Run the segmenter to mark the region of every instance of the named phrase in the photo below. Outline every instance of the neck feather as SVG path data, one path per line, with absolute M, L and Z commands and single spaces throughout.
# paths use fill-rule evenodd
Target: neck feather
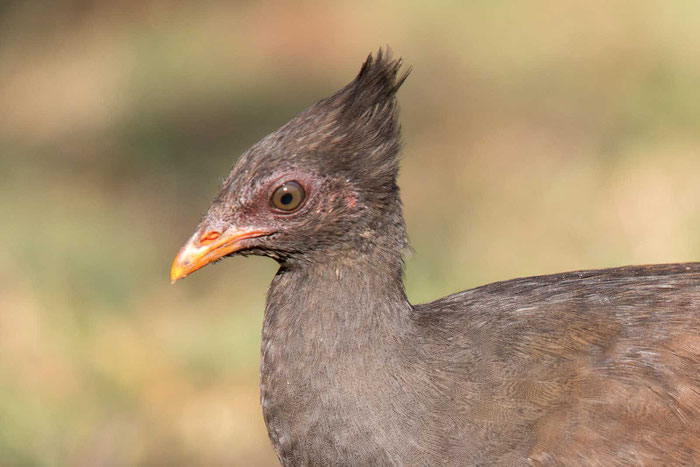
M 400 325 L 402 320 L 408 318 L 410 307 L 405 294 L 402 277 L 402 259 L 391 255 L 376 255 L 371 257 L 360 254 L 354 258 L 343 257 L 336 261 L 301 263 L 282 266 L 273 281 L 269 290 L 264 323 L 265 329 L 271 332 L 270 337 L 286 340 L 295 336 L 307 340 L 324 337 L 338 339 L 348 338 L 347 331 L 365 332 L 369 335 L 383 322 L 390 326 Z M 363 336 L 352 336 L 353 341 Z
M 392 407 L 406 397 L 405 389 L 388 373 L 401 365 L 401 357 L 410 347 L 410 331 L 411 307 L 406 298 L 400 276 L 401 267 L 397 263 L 378 271 L 376 264 L 361 261 L 362 257 L 353 264 L 340 263 L 310 264 L 280 270 L 270 288 L 264 320 L 261 362 L 261 398 L 264 417 L 274 446 L 283 463 L 317 463 L 324 460 L 320 457 L 299 458 L 302 452 L 323 452 L 322 446 L 312 445 L 329 433 L 348 433 L 343 442 L 350 458 L 361 459 L 355 450 L 364 444 L 359 441 L 374 438 L 377 449 L 388 441 L 393 434 L 378 432 L 371 422 L 382 413 L 387 417 L 402 411 Z

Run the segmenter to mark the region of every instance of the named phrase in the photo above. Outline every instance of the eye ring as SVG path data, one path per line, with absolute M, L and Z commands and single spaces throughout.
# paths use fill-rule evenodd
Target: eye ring
M 305 191 L 301 184 L 293 180 L 284 183 L 275 189 L 271 197 L 270 203 L 273 208 L 284 213 L 290 213 L 296 211 L 303 203 L 306 197 Z

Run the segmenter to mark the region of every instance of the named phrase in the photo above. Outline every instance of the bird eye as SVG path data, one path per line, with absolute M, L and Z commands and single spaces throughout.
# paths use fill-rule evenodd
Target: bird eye
M 297 209 L 303 202 L 305 198 L 305 192 L 302 186 L 297 181 L 288 181 L 277 188 L 274 192 L 271 198 L 271 203 L 274 208 L 287 212 L 291 212 Z

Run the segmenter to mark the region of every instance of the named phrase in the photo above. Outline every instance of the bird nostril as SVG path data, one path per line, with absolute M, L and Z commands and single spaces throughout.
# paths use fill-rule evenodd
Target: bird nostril
M 200 245 L 205 245 L 219 238 L 220 237 L 220 233 L 216 231 L 210 231 L 201 236 L 199 242 Z

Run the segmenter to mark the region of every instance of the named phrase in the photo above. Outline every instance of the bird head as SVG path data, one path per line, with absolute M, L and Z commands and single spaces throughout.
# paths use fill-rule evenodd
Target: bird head
M 239 158 L 195 232 L 180 250 L 172 266 L 171 278 L 173 282 L 223 257 L 234 254 L 254 254 L 272 257 L 283 264 L 329 261 L 369 254 L 378 244 L 385 250 L 403 250 L 407 245 L 398 188 L 396 182 L 401 139 L 397 113 L 396 92 L 407 76 L 409 71 L 399 74 L 401 59 L 392 59 L 390 52 L 380 50 L 375 56 L 369 55 L 355 79 L 335 94 L 320 101 L 250 148 Z

